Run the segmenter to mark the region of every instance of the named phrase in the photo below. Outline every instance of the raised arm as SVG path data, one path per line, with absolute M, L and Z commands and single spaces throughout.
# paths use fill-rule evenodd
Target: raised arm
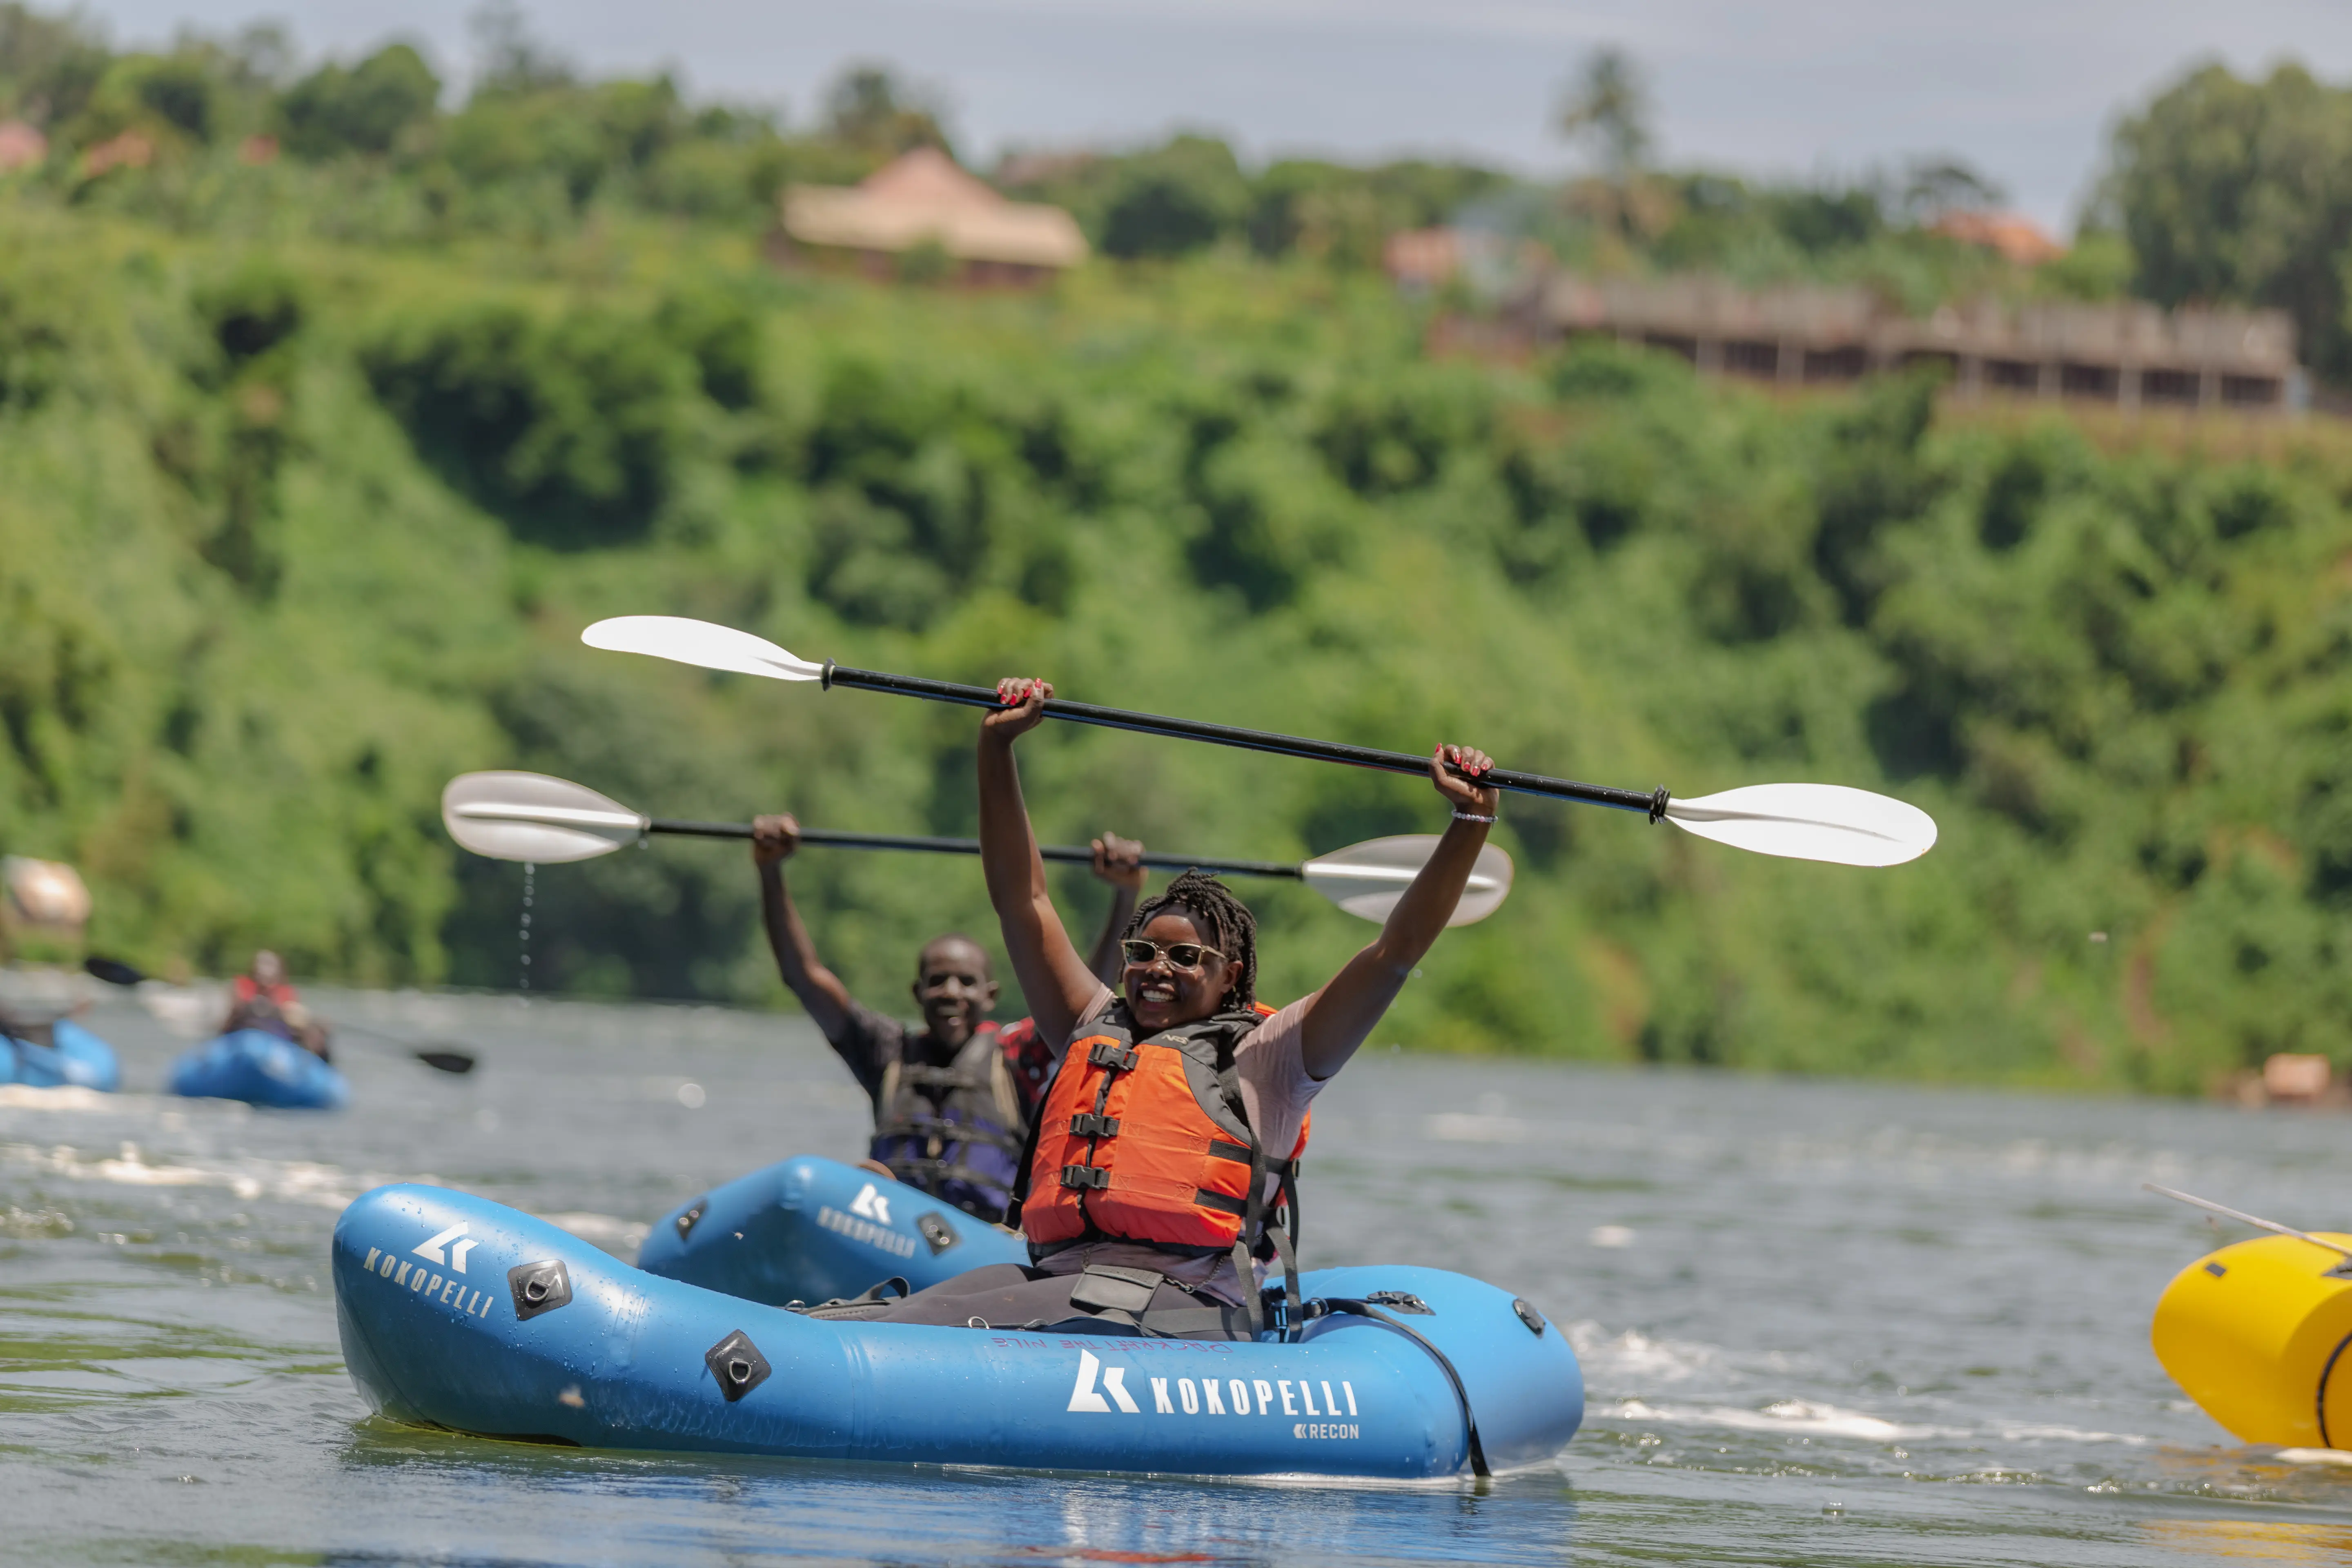
M 1087 960 L 1088 968 L 1105 985 L 1117 988 L 1124 969 L 1124 958 L 1118 944 L 1138 905 L 1148 874 L 1140 860 L 1143 849 L 1141 843 L 1108 833 L 1091 842 L 1094 875 L 1112 887 L 1115 896 Z
M 1380 1020 L 1413 968 L 1428 952 L 1456 907 L 1495 817 L 1500 792 L 1449 771 L 1452 763 L 1478 776 L 1492 769 L 1491 759 L 1474 748 L 1443 745 L 1433 751 L 1432 781 L 1454 814 L 1433 853 L 1391 911 L 1378 936 L 1349 961 L 1309 1002 L 1302 1025 L 1302 1058 L 1308 1073 L 1318 1080 L 1330 1078 L 1349 1060 Z
M 1052 694 L 1051 685 L 1040 680 L 1009 679 L 999 682 L 999 699 L 1011 705 L 992 711 L 982 721 L 977 755 L 981 852 L 987 887 L 999 920 L 1006 952 L 1043 1037 L 1058 1049 L 1102 985 L 1071 942 L 1048 893 L 1043 862 L 1025 808 L 1013 754 L 1013 741 L 1043 721 L 1043 701 Z
M 751 850 L 760 875 L 763 921 L 780 975 L 829 1042 L 840 1038 L 848 1025 L 851 998 L 843 983 L 819 962 L 810 937 L 787 889 L 782 865 L 798 847 L 799 829 L 795 819 L 787 814 L 755 817 Z

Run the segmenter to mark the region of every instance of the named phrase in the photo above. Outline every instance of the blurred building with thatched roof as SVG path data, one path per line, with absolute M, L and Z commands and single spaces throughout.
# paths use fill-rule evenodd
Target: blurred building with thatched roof
M 781 234 L 791 254 L 813 258 L 839 258 L 877 277 L 922 275 L 933 265 L 955 280 L 977 286 L 1035 284 L 1087 259 L 1087 244 L 1070 214 L 1052 205 L 1011 201 L 961 169 L 941 150 L 922 146 L 908 152 L 852 187 L 792 185 L 782 198 Z

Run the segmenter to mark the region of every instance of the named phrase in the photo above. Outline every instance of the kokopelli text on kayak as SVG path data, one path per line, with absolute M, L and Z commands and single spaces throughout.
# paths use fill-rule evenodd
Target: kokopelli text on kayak
M 1321 1425 L 1295 1424 L 1294 1436 L 1353 1437 L 1358 1434 L 1352 1424 L 1330 1425 L 1330 1417 L 1358 1415 L 1356 1394 L 1350 1382 L 1324 1380 L 1307 1378 L 1244 1378 L 1148 1376 L 1151 1415 L 1313 1416 L 1323 1418 Z M 1073 1391 L 1066 1408 L 1071 1412 L 1146 1414 L 1146 1408 L 1126 1386 L 1127 1367 L 1105 1363 L 1090 1351 L 1081 1351 Z
M 488 1291 L 473 1289 L 455 1273 L 445 1275 L 376 1247 L 369 1247 L 362 1270 L 388 1282 L 393 1288 L 407 1289 L 467 1316 L 487 1316 L 495 1297 Z

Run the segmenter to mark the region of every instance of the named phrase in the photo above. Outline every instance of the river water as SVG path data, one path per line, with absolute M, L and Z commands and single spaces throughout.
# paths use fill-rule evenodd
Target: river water
M 2137 1190 L 2151 1178 L 2305 1226 L 2346 1223 L 2352 1122 L 2201 1106 L 1434 1058 L 1370 1048 L 1320 1100 L 1307 1186 L 1309 1265 L 1397 1259 L 1477 1273 L 1525 1296 L 1572 1331 L 1591 1391 L 1586 1426 L 1557 1462 L 1475 1488 L 1189 1481 L 600 1453 L 480 1441 L 374 1421 L 342 1373 L 325 1268 L 330 1227 L 350 1197 L 391 1179 L 441 1182 L 535 1212 L 628 1258 L 649 1220 L 717 1182 L 795 1152 L 855 1157 L 862 1100 L 804 1024 L 719 1010 L 325 993 L 334 1016 L 478 1048 L 482 1068 L 458 1079 L 346 1037 L 353 1109 L 337 1115 L 268 1112 L 155 1095 L 178 1039 L 118 1001 L 89 1019 L 122 1052 L 128 1093 L 0 1091 L 0 1559 L 44 1563 L 2114 1563 L 2352 1560 L 2352 1472 L 2242 1448 L 2179 1396 L 2147 1349 L 2151 1305 L 2171 1275 L 2231 1232 Z

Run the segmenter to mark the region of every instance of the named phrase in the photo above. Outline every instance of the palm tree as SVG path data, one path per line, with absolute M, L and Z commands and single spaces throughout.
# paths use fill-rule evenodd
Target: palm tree
M 1613 45 L 1592 49 L 1561 93 L 1555 123 L 1565 140 L 1597 144 L 1601 163 L 1612 178 L 1622 185 L 1642 164 L 1651 145 L 1649 95 L 1645 79 L 1630 56 Z

